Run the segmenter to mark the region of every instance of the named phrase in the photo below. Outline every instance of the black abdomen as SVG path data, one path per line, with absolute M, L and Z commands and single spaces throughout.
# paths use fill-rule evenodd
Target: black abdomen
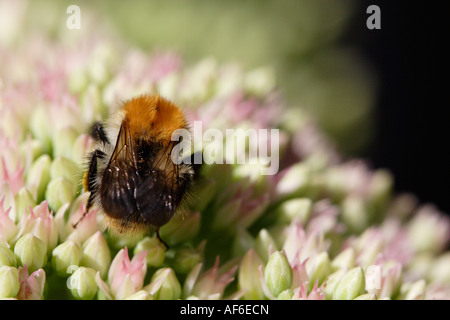
M 159 227 L 167 223 L 171 218 L 175 212 L 180 202 L 185 187 L 179 184 L 179 178 L 169 175 L 164 171 L 147 168 L 139 168 L 139 170 L 122 161 L 113 161 L 104 172 L 99 191 L 102 206 L 106 214 L 112 218 L 123 220 L 129 222 Z

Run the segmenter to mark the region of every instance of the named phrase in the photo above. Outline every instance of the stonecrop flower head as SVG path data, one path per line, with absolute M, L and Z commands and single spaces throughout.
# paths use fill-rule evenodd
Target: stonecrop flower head
M 274 73 L 268 66 L 245 72 L 240 66 L 221 64 L 211 57 L 186 66 L 181 55 L 165 51 L 145 52 L 108 37 L 100 41 L 96 34 L 88 34 L 85 28 L 75 37 L 58 42 L 45 35 L 24 31 L 21 36 L 27 41 L 10 41 L 14 37 L 0 37 L 0 214 L 0 298 L 31 299 L 279 299 L 287 300 L 358 299 L 450 299 L 450 253 L 446 252 L 450 238 L 450 219 L 432 205 L 419 205 L 413 195 L 393 194 L 393 178 L 387 170 L 372 170 L 362 159 L 343 160 L 309 114 L 300 108 L 294 110 L 286 106 L 278 89 Z M 186 112 L 189 122 L 201 121 L 204 130 L 212 128 L 224 133 L 229 129 L 279 129 L 279 140 L 276 144 L 263 141 L 279 151 L 280 167 L 274 175 L 261 175 L 259 170 L 267 164 L 227 163 L 202 164 L 200 179 L 183 211 L 160 229 L 160 234 L 169 246 L 169 250 L 151 233 L 141 237 L 118 238 L 100 227 L 96 206 L 85 213 L 89 195 L 82 186 L 85 155 L 92 150 L 94 142 L 87 129 L 95 121 L 107 119 L 112 109 L 121 101 L 141 94 L 159 94 L 178 103 Z M 24 23 L 19 9 L 14 23 Z M 246 150 L 255 147 L 247 143 Z

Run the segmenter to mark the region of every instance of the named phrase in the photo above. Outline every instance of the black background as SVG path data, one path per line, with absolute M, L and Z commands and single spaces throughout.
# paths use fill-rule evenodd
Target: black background
M 438 37 L 439 24 L 443 21 L 438 12 L 445 13 L 443 8 L 434 4 L 439 2 L 420 2 L 399 0 L 375 1 L 360 0 L 358 11 L 350 27 L 349 33 L 352 41 L 356 40 L 362 52 L 376 70 L 381 85 L 376 104 L 376 132 L 374 140 L 366 155 L 375 168 L 382 167 L 390 169 L 395 178 L 395 187 L 397 191 L 405 191 L 415 193 L 421 202 L 432 202 L 441 210 L 450 213 L 450 168 L 450 158 L 447 151 L 448 147 L 447 114 L 449 90 L 445 81 L 443 60 L 440 55 L 439 41 L 447 41 L 448 36 Z M 366 19 L 371 15 L 366 13 L 367 7 L 372 4 L 379 5 L 381 12 L 381 30 L 370 30 L 366 28 Z

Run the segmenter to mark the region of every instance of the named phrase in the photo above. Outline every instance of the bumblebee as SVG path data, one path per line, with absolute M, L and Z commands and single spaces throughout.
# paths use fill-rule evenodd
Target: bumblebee
M 84 189 L 90 192 L 84 216 L 94 204 L 99 208 L 106 226 L 113 234 L 122 235 L 148 232 L 153 228 L 158 239 L 167 247 L 159 235 L 159 228 L 169 222 L 190 191 L 198 174 L 199 166 L 183 162 L 176 164 L 172 161 L 171 154 L 172 150 L 179 141 L 172 141 L 172 133 L 178 129 L 187 129 L 188 125 L 183 111 L 173 103 L 157 95 L 144 95 L 125 101 L 113 115 L 106 129 L 99 121 L 92 126 L 91 134 L 97 142 L 94 150 L 89 156 L 89 162 L 83 180 Z

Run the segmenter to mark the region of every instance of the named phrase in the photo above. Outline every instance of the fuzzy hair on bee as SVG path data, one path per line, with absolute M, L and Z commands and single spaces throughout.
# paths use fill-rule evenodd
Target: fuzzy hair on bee
M 91 135 L 97 141 L 94 150 L 90 154 L 83 182 L 84 189 L 90 193 L 86 207 L 85 215 L 93 205 L 100 209 L 103 224 L 116 236 L 139 234 L 155 230 L 157 237 L 167 246 L 159 237 L 159 228 L 169 222 L 176 212 L 180 211 L 188 196 L 198 175 L 199 165 L 184 163 L 177 164 L 172 161 L 171 154 L 173 149 L 178 141 L 172 141 L 172 133 L 178 129 L 188 129 L 188 125 L 183 111 L 173 103 L 157 95 L 144 95 L 126 101 L 114 112 L 105 126 L 98 121 L 91 127 Z

